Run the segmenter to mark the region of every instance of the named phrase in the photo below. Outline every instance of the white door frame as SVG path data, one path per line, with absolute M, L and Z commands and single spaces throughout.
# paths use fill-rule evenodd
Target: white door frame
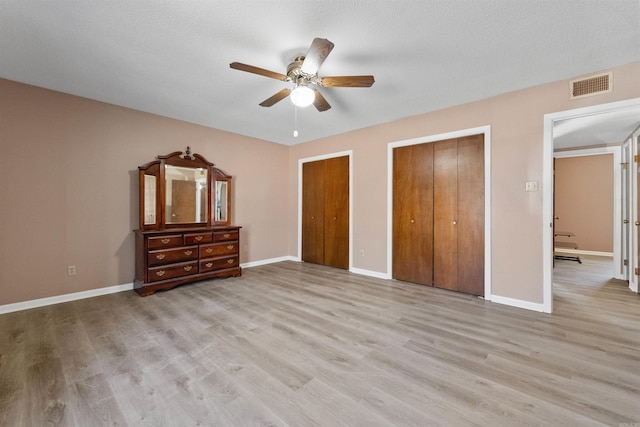
M 553 253 L 553 168 L 553 129 L 555 121 L 622 110 L 630 108 L 640 108 L 640 98 L 628 100 L 547 114 L 543 118 L 544 125 L 543 138 L 543 181 L 542 185 L 543 197 L 542 227 L 543 243 L 543 311 L 549 313 L 553 311 L 553 269 L 552 265 Z
M 623 144 L 621 148 L 621 163 L 624 165 L 621 171 L 621 183 L 622 207 L 621 218 L 622 222 L 621 229 L 622 234 L 621 249 L 620 271 L 622 272 L 622 280 L 631 281 L 630 275 L 631 257 L 632 252 L 631 247 L 632 238 L 631 234 L 632 230 L 632 215 L 631 204 L 633 199 L 631 189 L 631 175 L 633 159 L 631 143 L 631 139 L 627 139 Z M 624 263 L 625 259 L 627 263 Z
M 631 252 L 629 258 L 629 263 L 628 267 L 629 275 L 629 288 L 634 292 L 638 293 L 639 289 L 639 276 L 635 274 L 635 269 L 640 267 L 638 260 L 640 252 L 640 243 L 638 240 L 638 226 L 634 224 L 640 220 L 640 214 L 638 208 L 640 193 L 640 188 L 638 188 L 638 177 L 640 173 L 640 164 L 634 161 L 634 157 L 640 154 L 640 139 L 640 129 L 636 129 L 630 138 L 631 154 L 630 162 L 631 164 L 630 185 L 631 193 L 631 214 L 629 232 L 629 240 L 631 244 Z
M 387 166 L 387 278 L 392 280 L 393 240 L 393 148 L 414 145 L 480 134 L 484 134 L 484 184 L 485 194 L 484 207 L 485 211 L 484 236 L 484 300 L 491 300 L 492 296 L 491 277 L 491 244 L 492 240 L 491 227 L 491 125 L 484 126 L 406 140 L 388 143 Z

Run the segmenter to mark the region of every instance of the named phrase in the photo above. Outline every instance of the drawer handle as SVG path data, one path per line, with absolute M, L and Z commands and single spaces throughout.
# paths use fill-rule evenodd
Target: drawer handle
M 223 238 L 227 238 L 231 236 L 230 235 L 229 233 L 225 233 L 223 236 L 225 237 Z
M 160 271 L 156 271 L 156 275 L 160 277 L 164 276 L 165 272 L 165 270 L 158 270 Z
M 213 249 L 209 247 L 209 249 L 208 247 L 205 251 L 208 253 L 210 253 L 214 250 Z
M 234 263 L 234 259 L 229 259 L 228 258 L 227 263 L 230 264 Z
M 201 241 L 203 238 L 203 236 L 196 236 L 195 239 L 197 241 Z
M 185 253 L 184 254 L 188 256 L 192 254 L 193 253 L 192 250 L 187 250 L 183 252 Z
M 189 271 L 192 269 L 192 266 L 184 266 L 184 268 L 183 266 L 184 270 L 188 272 Z
M 205 264 L 207 268 L 208 267 L 209 268 L 213 266 L 213 263 L 209 262 Z
M 156 257 L 158 260 L 161 260 L 165 258 L 165 255 L 163 254 L 157 254 Z
M 166 238 L 165 238 L 160 241 L 164 244 L 168 244 L 170 241 L 170 239 Z
M 228 250 L 232 250 L 234 247 L 234 245 L 228 245 L 227 248 Z

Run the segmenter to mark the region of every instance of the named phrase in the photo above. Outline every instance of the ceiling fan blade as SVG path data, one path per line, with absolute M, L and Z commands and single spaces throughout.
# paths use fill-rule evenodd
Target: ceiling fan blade
M 276 93 L 276 94 L 265 100 L 261 103 L 259 105 L 263 107 L 269 107 L 280 101 L 290 95 L 291 89 L 287 88 L 286 88 Z
M 304 73 L 309 75 L 313 75 L 317 73 L 320 66 L 325 60 L 335 45 L 327 39 L 315 38 L 312 43 L 306 55 L 300 70 Z
M 317 110 L 321 112 L 330 109 L 331 107 L 319 90 L 315 89 L 314 88 L 315 98 L 313 103 Z
M 370 75 L 365 75 L 361 76 L 344 76 L 322 77 L 320 84 L 324 87 L 368 87 L 372 86 L 375 81 L 374 76 Z
M 230 68 L 252 73 L 283 81 L 287 80 L 287 76 L 283 74 L 257 67 L 237 62 L 233 62 L 230 64 Z

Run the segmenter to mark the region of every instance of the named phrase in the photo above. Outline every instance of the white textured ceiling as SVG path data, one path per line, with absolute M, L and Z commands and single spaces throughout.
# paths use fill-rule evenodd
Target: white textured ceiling
M 581 117 L 557 121 L 554 124 L 553 132 L 555 149 L 563 149 L 598 145 L 617 144 L 623 143 L 640 125 L 640 108 L 633 108 L 621 109 L 617 111 L 598 114 L 588 115 Z
M 0 77 L 280 143 L 290 145 L 562 79 L 579 76 L 640 60 L 640 0 L 631 0 L 291 0 L 170 1 L 162 0 L 0 0 Z M 284 73 L 287 65 L 296 55 L 304 54 L 314 37 L 329 38 L 336 46 L 320 70 L 320 76 L 373 74 L 377 82 L 370 88 L 322 88 L 322 92 L 333 108 L 320 114 L 312 106 L 298 111 L 300 137 L 293 139 L 294 108 L 287 99 L 267 109 L 257 105 L 287 85 L 283 82 L 228 68 L 233 60 Z

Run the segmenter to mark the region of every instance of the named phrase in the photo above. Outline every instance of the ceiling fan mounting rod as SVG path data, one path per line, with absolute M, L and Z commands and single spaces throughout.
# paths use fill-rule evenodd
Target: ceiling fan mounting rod
M 301 70 L 302 65 L 305 59 L 305 56 L 299 56 L 294 59 L 294 61 L 288 65 L 287 70 L 287 74 L 288 80 L 293 81 L 296 85 L 296 86 L 312 84 L 319 84 L 319 80 L 317 74 L 312 75 L 305 72 Z
M 304 86 L 309 86 L 309 84 L 314 83 L 306 77 L 302 75 L 298 76 L 294 79 L 295 87 Z

